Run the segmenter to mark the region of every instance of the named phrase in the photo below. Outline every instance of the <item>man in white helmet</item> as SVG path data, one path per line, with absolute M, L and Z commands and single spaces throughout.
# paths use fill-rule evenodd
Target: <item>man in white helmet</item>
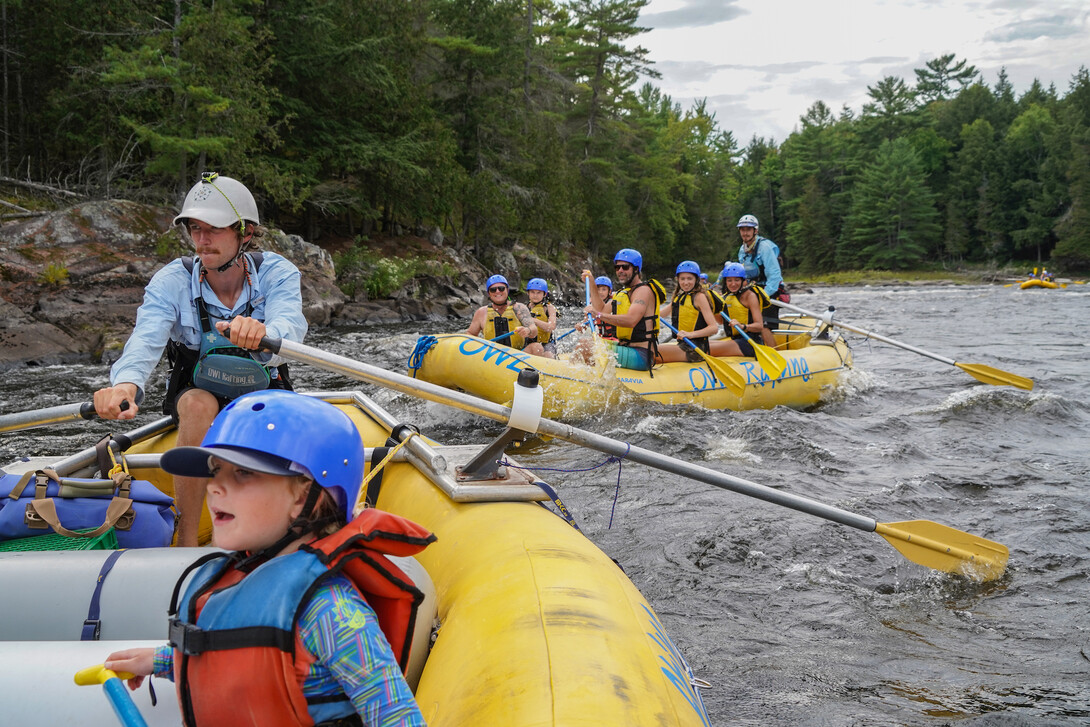
M 749 280 L 763 288 L 769 299 L 789 302 L 790 298 L 783 281 L 779 258 L 780 250 L 773 241 L 758 234 L 758 220 L 753 214 L 745 214 L 739 220 L 737 225 L 742 241 L 738 254 L 738 262 L 744 266 Z M 764 320 L 774 328 L 778 323 L 778 308 L 772 304 L 763 309 Z
M 302 309 L 299 270 L 290 261 L 275 253 L 249 251 L 255 240 L 264 235 L 253 194 L 239 181 L 208 172 L 187 194 L 181 211 L 174 221 L 192 241 L 197 257 L 176 259 L 158 271 L 147 285 L 133 331 L 121 356 L 111 369 L 111 385 L 94 393 L 95 412 L 104 419 L 133 419 L 143 401 L 147 380 L 166 349 L 172 369 L 163 408 L 178 424 L 177 446 L 198 446 L 214 418 L 226 404 L 246 392 L 269 388 L 291 389 L 286 367 L 278 357 L 254 353 L 265 336 L 301 342 L 308 328 Z M 175 499 L 179 514 L 177 545 L 197 546 L 199 520 L 203 510 L 205 479 L 174 477 Z

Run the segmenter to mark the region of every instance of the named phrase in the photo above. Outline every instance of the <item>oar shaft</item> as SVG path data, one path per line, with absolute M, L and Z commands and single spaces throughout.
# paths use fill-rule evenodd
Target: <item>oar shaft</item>
M 62 405 L 31 411 L 0 415 L 0 433 L 10 432 L 80 419 L 91 419 L 96 416 L 95 409 L 92 402 L 79 403 Z
M 868 330 L 849 325 L 839 321 L 829 320 L 831 324 L 837 327 L 916 353 L 953 366 L 958 363 L 954 360 L 881 335 Z M 772 303 L 777 306 L 819 319 L 828 320 L 821 314 L 808 311 L 795 305 L 772 299 Z
M 796 495 L 705 468 L 565 424 L 546 419 L 540 419 L 539 432 L 555 438 L 676 474 L 772 503 L 780 505 L 872 533 L 878 525 L 875 520 Z M 263 347 L 286 358 L 309 364 L 367 382 L 400 391 L 409 395 L 453 407 L 503 423 L 509 422 L 511 412 L 510 408 L 361 362 L 290 341 L 266 338 L 261 342 Z

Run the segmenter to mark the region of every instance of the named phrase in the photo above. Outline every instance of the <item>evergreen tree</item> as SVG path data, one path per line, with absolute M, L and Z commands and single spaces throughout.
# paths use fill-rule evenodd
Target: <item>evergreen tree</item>
M 855 189 L 851 214 L 848 221 L 850 236 L 837 252 L 838 263 L 843 265 L 893 269 L 911 268 L 922 264 L 931 254 L 941 229 L 937 223 L 934 196 L 927 187 L 917 154 L 906 139 L 882 142 L 875 162 L 866 167 Z
M 954 63 L 955 54 L 949 53 L 927 61 L 924 68 L 915 70 L 917 81 L 916 92 L 926 102 L 948 99 L 958 90 L 971 84 L 978 74 L 978 70 L 964 59 Z
M 918 123 L 916 119 L 917 114 L 916 91 L 909 87 L 901 77 L 887 76 L 874 86 L 868 86 L 867 91 L 871 101 L 863 105 L 863 116 L 864 134 L 870 143 L 876 148 L 882 140 L 890 140 L 902 135 Z
M 1072 137 L 1069 173 L 1071 201 L 1070 208 L 1057 225 L 1058 241 L 1051 255 L 1052 260 L 1071 271 L 1090 271 L 1090 127 L 1083 127 Z

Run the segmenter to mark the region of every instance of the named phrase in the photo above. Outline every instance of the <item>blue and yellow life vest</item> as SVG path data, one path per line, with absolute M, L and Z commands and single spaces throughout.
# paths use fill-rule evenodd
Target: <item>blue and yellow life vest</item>
M 170 642 L 174 649 L 174 677 L 185 724 L 192 726 L 222 724 L 271 727 L 311 725 L 354 715 L 356 710 L 346 695 L 308 699 L 301 688 L 308 654 L 300 653 L 295 624 L 318 584 L 339 573 L 347 577 L 371 607 L 403 671 L 407 666 L 417 609 L 425 596 L 386 555 L 413 555 L 435 540 L 435 536 L 417 524 L 390 513 L 369 508 L 342 529 L 289 554 L 272 558 L 248 572 L 235 567 L 241 554 L 215 553 L 199 560 L 182 574 L 171 603 Z M 191 570 L 197 570 L 178 603 L 178 590 Z

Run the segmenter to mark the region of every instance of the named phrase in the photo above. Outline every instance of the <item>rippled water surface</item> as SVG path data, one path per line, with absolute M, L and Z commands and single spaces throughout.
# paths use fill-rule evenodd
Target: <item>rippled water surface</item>
M 575 423 L 586 429 L 886 522 L 929 519 L 1004 543 L 1012 552 L 1007 574 L 996 582 L 977 584 L 915 566 L 877 536 L 634 464 L 616 465 L 581 473 L 545 472 L 588 535 L 619 562 L 652 603 L 697 675 L 714 686 L 703 695 L 714 725 L 1090 725 L 1090 409 L 1088 345 L 1080 324 L 1090 318 L 1090 285 L 1050 291 L 983 286 L 823 289 L 793 301 L 813 311 L 834 303 L 839 320 L 962 362 L 986 364 L 1035 379 L 1034 391 L 984 385 L 953 366 L 850 334 L 857 363 L 836 398 L 811 411 L 715 412 L 633 404 Z M 296 365 L 299 389 L 362 388 L 405 421 L 446 443 L 480 442 L 500 432 L 498 424 Z M 0 413 L 87 400 L 106 380 L 105 366 L 41 367 L 5 372 L 0 387 Z M 315 330 L 306 343 L 401 371 L 418 334 L 439 332 L 417 324 L 397 327 Z M 100 423 L 79 423 L 0 436 L 0 460 L 83 449 L 108 428 Z M 534 467 L 573 470 L 600 463 L 604 456 L 557 441 L 525 447 L 517 456 Z

